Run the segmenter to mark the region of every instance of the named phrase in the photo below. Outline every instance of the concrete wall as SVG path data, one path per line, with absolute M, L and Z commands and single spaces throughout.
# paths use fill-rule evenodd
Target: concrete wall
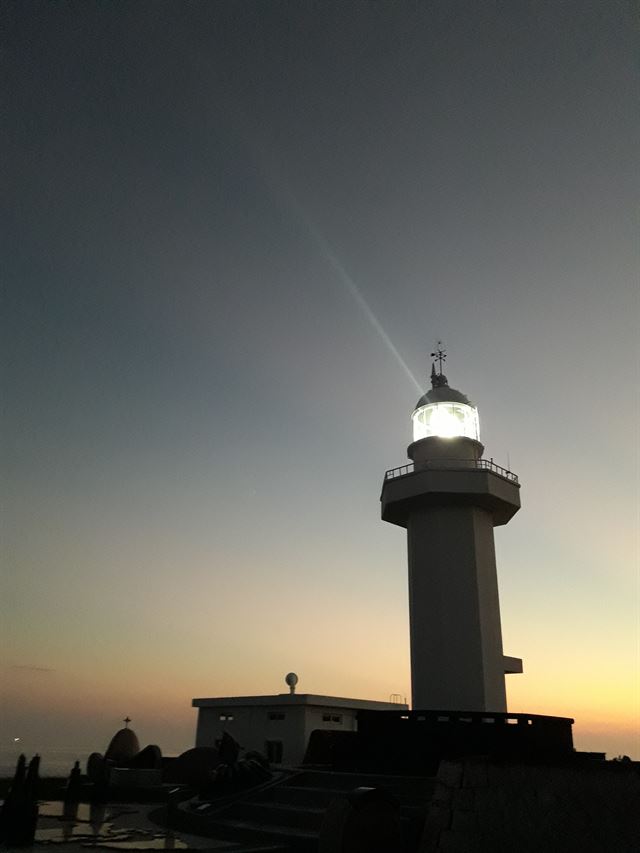
M 357 729 L 357 710 L 329 706 L 288 705 L 241 707 L 199 707 L 196 737 L 196 746 L 213 746 L 225 730 L 246 750 L 256 750 L 266 755 L 266 740 L 281 741 L 283 745 L 282 765 L 297 765 L 302 762 L 311 732 L 316 729 L 352 731 Z M 270 720 L 270 714 L 284 715 L 284 719 Z M 227 716 L 232 715 L 234 720 L 220 720 L 220 715 Z M 323 720 L 325 716 L 340 718 L 341 722 L 334 720 Z
M 438 468 L 416 469 L 413 473 L 384 481 L 381 496 L 381 507 L 383 520 L 406 527 L 410 513 L 418 506 L 471 505 L 483 508 L 492 512 L 494 527 L 506 524 L 520 508 L 520 486 L 487 469 L 461 467 L 448 469 L 443 466 Z
M 124 788 L 147 788 L 160 787 L 162 784 L 162 770 L 158 769 L 128 768 L 111 767 L 108 772 L 108 777 L 109 785 L 113 787 Z
M 357 731 L 357 711 L 348 709 L 332 708 L 328 706 L 323 708 L 310 706 L 306 710 L 304 723 L 305 741 L 305 749 L 312 731 L 318 730 Z M 339 716 L 342 722 L 328 721 L 322 719 L 326 716 Z
M 456 462 L 477 460 L 481 458 L 485 447 L 478 441 L 468 437 L 444 438 L 436 436 L 431 436 L 413 442 L 407 449 L 407 454 L 416 464 L 416 469 L 424 464 L 428 465 L 436 460 L 446 463 L 456 461 Z
M 236 707 L 225 708 L 199 708 L 196 738 L 196 746 L 215 746 L 215 742 L 226 730 L 246 751 L 255 750 L 266 755 L 266 740 L 283 741 L 283 764 L 295 764 L 302 760 L 306 746 L 304 716 L 304 706 L 282 707 Z M 268 717 L 272 714 L 284 715 L 284 719 L 273 720 Z M 233 720 L 219 720 L 221 715 L 233 715 Z
M 506 711 L 506 697 L 492 515 L 482 508 L 469 506 L 416 507 L 408 519 L 408 546 L 412 688 L 412 705 L 414 709 L 444 709 Z

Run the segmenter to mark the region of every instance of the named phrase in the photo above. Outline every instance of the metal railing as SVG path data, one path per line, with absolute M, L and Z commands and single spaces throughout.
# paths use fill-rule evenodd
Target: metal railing
M 406 721 L 416 724 L 443 724 L 516 725 L 525 726 L 534 725 L 566 728 L 575 722 L 573 718 L 524 713 L 473 711 L 427 710 L 400 710 L 372 711 L 364 710 L 358 711 L 358 721 L 362 720 L 370 726 L 380 728 Z
M 396 468 L 387 470 L 385 474 L 385 481 L 402 477 L 426 470 L 448 470 L 455 469 L 460 470 L 475 469 L 488 470 L 513 483 L 518 484 L 518 476 L 507 469 L 494 463 L 492 459 L 464 460 L 443 458 L 419 463 L 420 467 L 416 469 L 413 462 Z

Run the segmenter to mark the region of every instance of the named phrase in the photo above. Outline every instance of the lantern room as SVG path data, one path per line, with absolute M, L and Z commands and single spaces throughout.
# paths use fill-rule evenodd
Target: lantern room
M 432 366 L 431 381 L 432 388 L 419 399 L 412 414 L 413 443 L 431 437 L 447 439 L 463 437 L 479 442 L 480 438 L 478 413 L 476 408 L 464 394 L 448 385 L 447 377 L 441 372 L 446 355 L 439 341 L 437 351 L 431 354 L 438 363 L 440 369 L 436 370 L 435 361 Z
M 433 436 L 444 438 L 466 437 L 479 441 L 479 422 L 477 409 L 472 404 L 455 401 L 439 401 L 420 406 L 415 409 L 412 415 L 413 442 Z

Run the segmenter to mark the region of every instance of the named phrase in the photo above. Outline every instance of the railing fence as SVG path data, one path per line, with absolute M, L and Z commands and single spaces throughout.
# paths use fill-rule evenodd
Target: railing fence
M 387 470 L 385 474 L 385 480 L 394 479 L 427 470 L 450 470 L 454 468 L 465 470 L 470 468 L 484 470 L 488 470 L 513 483 L 518 484 L 518 479 L 517 475 L 505 468 L 493 462 L 493 459 L 464 460 L 443 458 L 420 463 L 420 468 L 416 469 L 414 462 L 396 468 Z M 459 465 L 452 464 L 458 461 Z

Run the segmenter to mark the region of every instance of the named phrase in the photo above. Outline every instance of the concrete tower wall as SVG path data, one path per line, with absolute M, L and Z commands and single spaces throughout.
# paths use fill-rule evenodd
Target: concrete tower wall
M 453 708 L 472 710 L 507 711 L 492 516 L 483 508 L 463 506 L 424 507 L 412 513 L 407 524 L 409 576 L 412 687 L 412 706 L 417 709 L 444 709 Z

